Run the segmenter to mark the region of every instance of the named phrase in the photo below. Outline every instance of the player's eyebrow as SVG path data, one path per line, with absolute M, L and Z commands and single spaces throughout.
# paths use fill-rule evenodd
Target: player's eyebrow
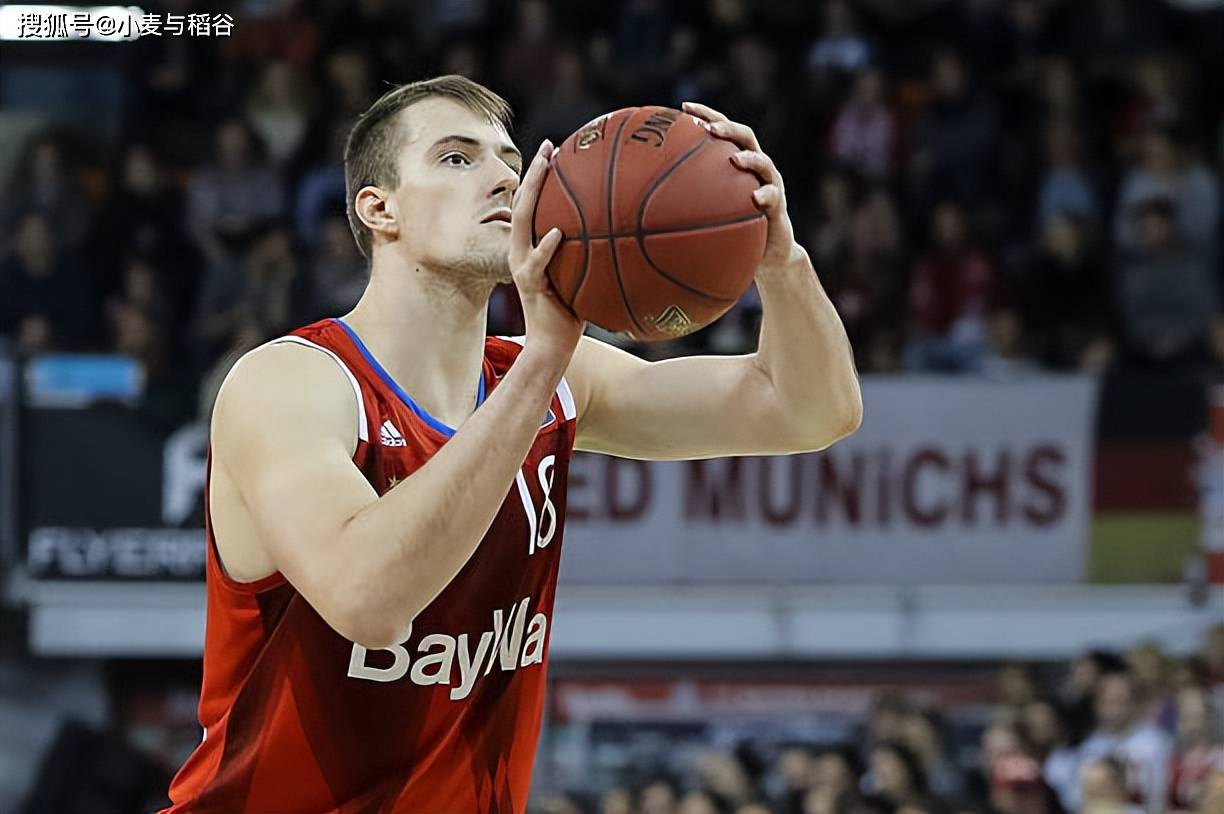
M 449 144 L 460 144 L 478 148 L 482 146 L 482 142 L 474 138 L 455 134 L 442 137 L 431 146 L 430 151 Z M 514 161 L 513 165 L 517 171 L 521 171 L 523 163 L 521 152 L 514 146 L 510 144 L 503 144 L 497 149 L 501 155 L 513 157 Z

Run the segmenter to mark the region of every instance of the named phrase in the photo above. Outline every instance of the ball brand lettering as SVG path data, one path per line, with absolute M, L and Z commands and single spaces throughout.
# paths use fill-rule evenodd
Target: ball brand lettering
M 527 596 L 507 611 L 496 609 L 492 612 L 492 626 L 475 638 L 466 633 L 456 636 L 440 633 L 425 635 L 417 645 L 417 656 L 411 656 L 406 646 L 411 637 L 411 630 L 403 643 L 380 649 L 393 654 L 393 663 L 386 667 L 371 666 L 367 661 L 368 649 L 359 644 L 353 643 L 347 675 L 352 678 L 382 682 L 393 682 L 407 676 L 412 683 L 422 686 L 441 685 L 453 686 L 448 695 L 454 701 L 463 700 L 471 694 L 478 678 L 489 674 L 496 665 L 505 672 L 543 662 L 548 616 L 540 611 L 526 622 L 531 597 Z
M 677 119 L 679 115 L 678 111 L 664 110 L 652 114 L 628 136 L 631 140 L 647 144 L 657 148 L 663 145 L 668 130 Z
M 575 141 L 575 150 L 585 150 L 590 148 L 602 138 L 608 117 L 602 116 L 582 127 L 577 133 Z

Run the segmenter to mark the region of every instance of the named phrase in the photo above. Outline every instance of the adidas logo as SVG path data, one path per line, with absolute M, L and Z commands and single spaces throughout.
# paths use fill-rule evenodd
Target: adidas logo
M 396 427 L 395 427 L 388 418 L 382 425 L 380 431 L 381 444 L 384 446 L 397 447 L 406 447 L 406 441 Z

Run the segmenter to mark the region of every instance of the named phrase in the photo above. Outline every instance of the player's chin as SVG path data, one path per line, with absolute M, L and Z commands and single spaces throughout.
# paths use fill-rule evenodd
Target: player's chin
M 497 284 L 512 282 L 513 278 L 511 273 L 508 259 L 509 249 L 509 233 L 506 229 L 504 235 L 499 234 L 486 240 L 482 253 L 486 255 L 486 261 L 483 265 L 491 270 L 491 276 Z

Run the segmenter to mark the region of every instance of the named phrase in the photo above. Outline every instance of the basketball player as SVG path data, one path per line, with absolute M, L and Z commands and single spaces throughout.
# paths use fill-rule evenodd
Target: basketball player
M 687 110 L 745 149 L 738 166 L 763 178 L 756 204 L 769 216 L 768 246 L 757 279 L 766 314 L 757 354 L 648 363 L 581 335 L 585 326 L 552 295 L 543 272 L 561 237 L 554 229 L 532 247 L 530 222 L 552 147 L 544 142 L 522 175 L 521 157 L 508 135 L 509 108 L 497 95 L 465 78 L 449 76 L 395 88 L 373 104 L 352 128 L 345 154 L 349 215 L 356 241 L 372 265 L 368 289 L 352 313 L 310 325 L 252 351 L 235 365 L 220 391 L 213 416 L 207 487 L 207 624 L 200 715 L 205 737 L 171 784 L 172 812 L 521 812 L 525 808 L 543 710 L 549 635 L 562 538 L 568 463 L 574 448 L 654 460 L 821 450 L 858 427 L 861 400 L 846 335 L 788 221 L 781 179 L 748 128 L 697 104 Z M 525 338 L 486 338 L 486 304 L 495 284 L 516 284 L 526 319 Z

